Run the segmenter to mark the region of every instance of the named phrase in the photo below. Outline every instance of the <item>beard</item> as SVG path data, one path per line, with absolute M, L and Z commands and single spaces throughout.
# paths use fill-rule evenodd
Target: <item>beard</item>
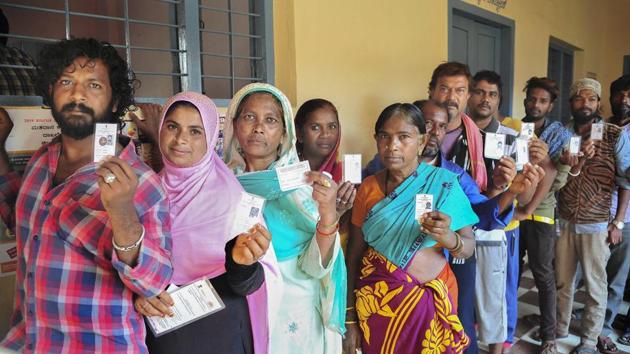
M 597 110 L 583 109 L 579 109 L 581 110 L 574 111 L 573 110 L 572 115 L 577 123 L 585 123 L 591 120 L 596 117 L 597 117 Z
M 90 136 L 94 133 L 95 125 L 97 122 L 102 123 L 117 123 L 117 119 L 113 117 L 112 111 L 113 105 L 113 99 L 104 112 L 97 116 L 93 109 L 81 103 L 72 102 L 65 105 L 59 110 L 53 106 L 52 109 L 52 115 L 59 127 L 62 135 L 67 136 L 76 140 L 80 140 Z M 84 114 L 80 116 L 74 116 L 72 110 L 77 110 Z
M 430 137 L 428 142 L 425 146 L 421 154 L 421 157 L 430 158 L 434 158 L 440 153 L 440 149 L 439 144 L 436 138 L 432 137 Z M 434 147 L 429 143 L 433 142 Z
M 540 120 L 545 118 L 545 117 L 549 112 L 547 111 L 543 113 L 542 111 L 531 114 L 526 109 L 526 117 L 523 118 L 523 121 L 528 122 L 536 122 Z
M 612 112 L 615 117 L 621 120 L 626 120 L 624 119 L 630 118 L 630 106 L 629 106 L 625 104 L 620 104 L 622 105 L 615 105 L 611 106 Z

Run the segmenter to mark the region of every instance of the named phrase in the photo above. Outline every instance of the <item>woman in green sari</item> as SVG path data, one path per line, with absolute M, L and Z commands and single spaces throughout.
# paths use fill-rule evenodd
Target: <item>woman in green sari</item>
M 341 336 L 344 332 L 344 311 L 346 299 L 346 271 L 338 234 L 338 220 L 336 208 L 337 186 L 330 176 L 314 171 L 306 172 L 307 185 L 286 192 L 280 189 L 276 168 L 292 165 L 300 161 L 295 147 L 296 137 L 291 106 L 285 95 L 272 85 L 256 83 L 248 85 L 238 91 L 231 102 L 227 113 L 225 131 L 225 160 L 247 192 L 266 198 L 263 214 L 266 224 L 273 237 L 272 244 L 274 248 L 285 285 L 283 295 L 276 314 L 269 314 L 272 324 L 270 353 L 314 353 L 337 354 L 341 352 Z
M 363 353 L 460 353 L 468 346 L 468 339 L 456 314 L 456 302 L 452 298 L 457 293 L 456 282 L 445 258 L 443 247 L 455 258 L 466 258 L 472 254 L 475 246 L 471 226 L 479 222 L 458 182 L 456 174 L 418 161 L 425 144 L 425 126 L 421 111 L 413 105 L 397 103 L 386 108 L 378 118 L 375 128 L 375 138 L 379 155 L 386 169 L 365 179 L 358 192 L 354 204 L 347 256 L 349 288 L 354 290 L 348 298 L 347 325 L 348 332 L 344 342 L 345 353 L 354 353 L 355 349 L 361 348 Z M 422 201 L 421 206 L 432 210 L 416 216 L 417 200 Z

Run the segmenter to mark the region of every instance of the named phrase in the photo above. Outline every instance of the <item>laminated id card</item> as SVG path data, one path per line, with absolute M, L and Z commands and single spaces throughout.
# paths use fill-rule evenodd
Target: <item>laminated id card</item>
M 529 162 L 529 156 L 528 141 L 523 138 L 519 138 L 515 140 L 516 148 L 516 159 L 517 170 L 521 170 L 525 164 Z
M 580 151 L 581 141 L 581 137 L 579 136 L 573 136 L 570 138 L 569 149 L 570 154 L 578 154 Z
M 520 137 L 526 138 L 528 140 L 534 137 L 534 132 L 535 124 L 533 123 L 521 123 L 521 128 Z
M 415 203 L 416 201 L 415 208 L 415 216 L 416 220 L 420 218 L 423 214 L 433 211 L 433 195 L 429 194 L 416 194 Z
M 171 307 L 174 317 L 164 316 L 166 317 L 155 316 L 147 317 L 146 320 L 155 337 L 158 337 L 212 314 L 225 308 L 224 304 L 208 279 L 202 279 L 185 286 L 177 288 L 169 293 L 175 305 Z
M 351 182 L 353 184 L 360 184 L 362 181 L 361 158 L 361 154 L 343 154 L 343 180 Z
M 485 134 L 484 155 L 486 158 L 498 160 L 505 155 L 505 150 L 506 136 L 503 134 L 487 133 Z
M 116 152 L 117 136 L 118 124 L 104 123 L 95 123 L 95 129 L 93 147 L 94 145 L 93 154 L 93 162 L 99 162 L 107 156 L 115 156 Z
M 232 230 L 231 235 L 239 235 L 248 231 L 257 223 L 261 222 L 263 218 L 262 212 L 265 201 L 265 199 L 259 196 L 242 191 L 241 198 L 239 203 L 236 207 L 233 218 Z
M 591 127 L 591 132 L 590 139 L 593 140 L 602 140 L 603 138 L 604 123 L 593 123 Z
M 308 184 L 306 180 L 306 172 L 310 171 L 310 166 L 308 161 L 303 161 L 287 166 L 277 168 L 276 171 L 278 178 L 281 191 L 286 191 L 294 189 Z

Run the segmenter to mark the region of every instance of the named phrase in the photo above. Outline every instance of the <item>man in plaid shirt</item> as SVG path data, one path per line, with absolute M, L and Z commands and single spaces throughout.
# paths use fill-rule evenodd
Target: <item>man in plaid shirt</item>
M 146 353 L 144 324 L 141 316 L 133 309 L 133 294 L 149 297 L 157 296 L 169 282 L 172 271 L 170 260 L 171 241 L 168 203 L 158 176 L 139 160 L 132 143 L 120 137 L 116 155 L 98 164 L 93 162 L 92 145 L 95 122 L 118 122 L 125 110 L 133 101 L 133 73 L 111 45 L 92 39 L 63 40 L 44 49 L 40 55 L 37 87 L 61 129 L 61 135 L 35 153 L 21 178 L 10 169 L 4 144 L 13 125 L 6 114 L 0 114 L 0 215 L 16 232 L 19 257 L 17 274 L 15 307 L 10 330 L 0 346 L 25 352 L 50 353 L 96 352 L 101 353 Z

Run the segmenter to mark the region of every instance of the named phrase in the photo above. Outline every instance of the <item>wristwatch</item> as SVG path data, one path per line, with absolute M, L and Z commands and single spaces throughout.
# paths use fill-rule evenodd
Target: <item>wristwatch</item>
M 618 221 L 615 220 L 611 221 L 611 224 L 615 226 L 617 229 L 622 230 L 623 230 L 625 225 L 623 221 Z

